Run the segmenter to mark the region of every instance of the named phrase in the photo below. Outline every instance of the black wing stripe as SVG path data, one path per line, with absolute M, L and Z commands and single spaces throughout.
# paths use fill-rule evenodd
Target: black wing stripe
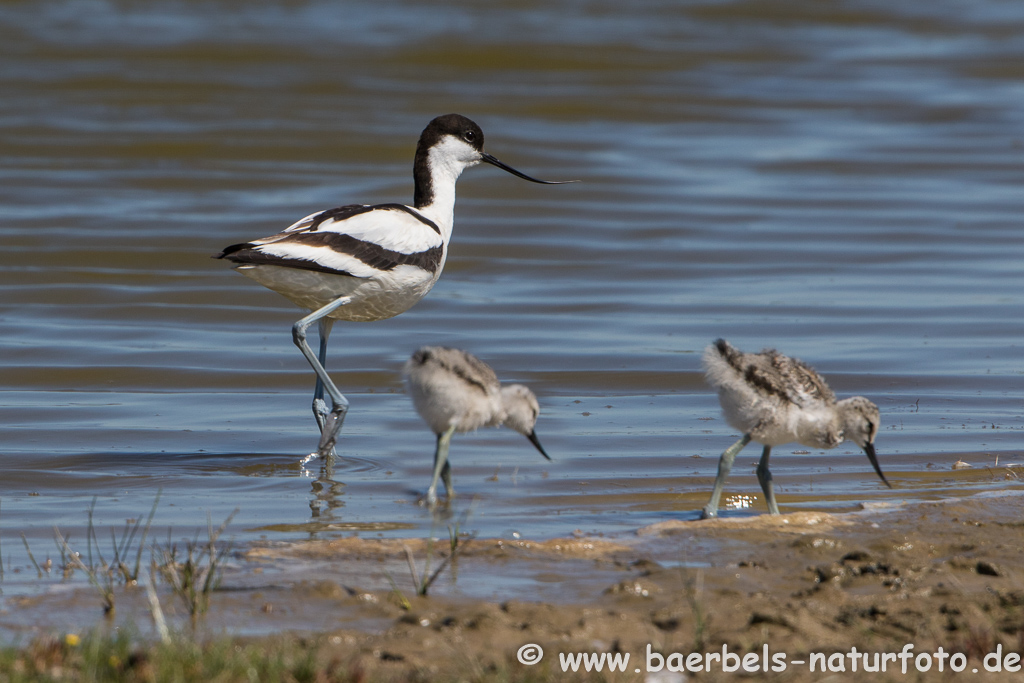
M 230 246 L 214 258 L 225 258 L 237 264 L 249 264 L 270 265 L 355 277 L 352 273 L 342 270 L 324 266 L 316 262 L 300 259 L 287 258 L 265 253 L 259 251 L 249 243 Z
M 363 241 L 346 234 L 329 232 L 296 233 L 285 241 L 265 245 L 267 249 L 297 243 L 314 247 L 326 247 L 332 251 L 350 256 L 373 268 L 382 271 L 389 271 L 400 265 L 410 265 L 435 274 L 440 266 L 444 247 L 438 246 L 422 251 L 408 254 L 389 250 L 373 242 Z M 291 258 L 263 251 L 262 247 L 247 243 L 229 246 L 215 258 L 226 258 L 233 262 L 243 264 L 266 264 L 332 273 L 352 275 L 346 271 L 332 268 L 304 258 Z
M 308 229 L 315 232 L 321 224 L 329 220 L 342 221 L 357 215 L 377 210 L 399 210 L 404 211 L 432 229 L 439 235 L 441 234 L 440 228 L 434 222 L 407 206 L 396 203 L 388 203 L 373 205 L 348 205 L 324 211 L 314 217 Z

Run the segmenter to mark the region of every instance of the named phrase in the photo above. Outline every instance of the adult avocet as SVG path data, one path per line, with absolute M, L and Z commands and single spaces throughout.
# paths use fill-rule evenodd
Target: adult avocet
M 349 404 L 325 370 L 327 342 L 334 320 L 375 321 L 393 317 L 409 309 L 429 292 L 440 276 L 446 260 L 453 226 L 456 181 L 465 169 L 483 162 L 535 183 L 556 184 L 573 181 L 540 181 L 516 170 L 483 151 L 484 135 L 477 124 L 462 115 L 450 114 L 434 118 L 420 135 L 414 162 L 415 195 L 412 207 L 400 204 L 350 205 L 311 214 L 276 235 L 230 246 L 214 257 L 232 261 L 238 271 L 312 312 L 293 324 L 293 339 L 317 375 L 312 410 L 322 433 L 317 452 L 322 456 L 331 454 Z M 315 322 L 319 324 L 320 352 L 315 355 L 306 340 L 306 329 Z M 328 411 L 323 395 L 325 388 L 332 400 L 332 409 Z

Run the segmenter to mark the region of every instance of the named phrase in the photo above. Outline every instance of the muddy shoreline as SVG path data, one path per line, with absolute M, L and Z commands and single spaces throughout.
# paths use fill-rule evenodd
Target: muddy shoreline
M 374 680 L 490 679 L 531 680 L 724 680 L 737 676 L 767 676 L 787 681 L 822 680 L 822 674 L 855 679 L 889 652 L 883 671 L 869 673 L 874 680 L 946 680 L 978 670 L 988 680 L 1019 680 L 1013 656 L 1024 651 L 1024 499 L 1017 491 L 934 503 L 872 507 L 853 513 L 802 512 L 779 516 L 736 517 L 700 522 L 668 521 L 613 538 L 569 537 L 549 540 L 460 538 L 455 560 L 445 563 L 452 547 L 449 538 L 367 539 L 356 537 L 295 543 L 266 543 L 249 547 L 228 570 L 204 621 L 204 637 L 243 632 L 243 640 L 295 638 L 296 647 L 315 647 L 319 660 Z M 6 615 L 72 612 L 77 602 L 95 614 L 95 596 L 83 590 L 24 599 Z M 579 653 L 631 656 L 624 672 L 562 672 L 562 658 Z M 119 599 L 119 617 L 144 626 L 149 616 L 140 591 L 126 591 Z M 534 665 L 521 664 L 516 655 L 526 645 L 539 645 L 545 655 Z M 441 569 L 426 597 L 416 596 L 412 571 L 421 579 Z M 1001 648 L 1002 673 L 986 672 L 985 657 Z M 164 595 L 167 618 L 181 621 L 180 607 Z M 906 675 L 899 656 L 910 643 Z
M 379 602 L 396 610 L 393 623 L 380 634 L 338 631 L 335 656 L 350 658 L 359 669 L 389 676 L 460 677 L 467 669 L 499 672 L 528 668 L 515 660 L 518 648 L 532 642 L 548 653 L 533 673 L 561 678 L 558 653 L 631 653 L 631 662 L 621 680 L 642 680 L 663 660 L 649 652 L 666 657 L 660 676 L 681 667 L 702 680 L 723 680 L 744 672 L 723 672 L 719 662 L 706 660 L 708 652 L 758 655 L 741 661 L 763 676 L 764 652 L 784 657 L 772 660 L 770 675 L 792 680 L 822 680 L 822 665 L 835 675 L 855 677 L 852 664 L 876 666 L 875 654 L 906 652 L 907 643 L 913 645 L 906 675 L 902 671 L 903 658 L 884 661 L 886 672 L 870 673 L 877 680 L 938 680 L 959 675 L 950 666 L 980 671 L 990 678 L 1019 678 L 1019 672 L 987 673 L 983 658 L 1001 646 L 1003 665 L 1015 666 L 1011 653 L 1024 652 L 1024 502 L 1019 495 L 977 497 L 938 503 L 877 508 L 849 514 L 801 513 L 695 522 L 667 522 L 642 529 L 630 539 L 561 539 L 538 543 L 476 540 L 465 549 L 459 571 L 483 562 L 479 571 L 502 572 L 512 564 L 542 560 L 551 564 L 589 562 L 601 571 L 615 566 L 622 577 L 600 586 L 583 572 L 567 582 L 590 585 L 590 599 L 569 604 L 536 603 L 521 599 L 499 602 L 420 597 L 404 610 L 382 595 Z M 350 541 L 293 545 L 294 556 L 322 552 L 333 557 L 356 553 L 375 562 L 397 557 L 399 542 Z M 964 659 L 917 656 L 938 651 L 963 654 Z M 812 652 L 827 656 L 816 660 L 817 673 L 808 669 Z

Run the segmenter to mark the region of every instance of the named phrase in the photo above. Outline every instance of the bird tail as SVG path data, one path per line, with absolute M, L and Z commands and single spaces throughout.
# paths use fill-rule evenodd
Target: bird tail
M 706 348 L 703 357 L 706 379 L 711 386 L 719 387 L 729 379 L 743 376 L 744 372 L 742 358 L 744 354 L 726 341 L 720 338 Z
M 242 243 L 231 245 L 225 248 L 219 253 L 211 256 L 211 258 L 218 259 L 222 259 L 227 258 L 233 261 L 237 259 L 232 258 L 232 255 L 238 252 L 253 247 L 252 243 L 248 242 L 246 243 Z

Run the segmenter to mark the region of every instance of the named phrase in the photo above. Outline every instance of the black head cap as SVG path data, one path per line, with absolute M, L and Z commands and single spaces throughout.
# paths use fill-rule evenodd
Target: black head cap
M 480 127 L 473 121 L 461 115 L 452 113 L 434 118 L 423 131 L 418 142 L 414 165 L 415 194 L 414 203 L 416 207 L 427 206 L 433 199 L 433 190 L 427 162 L 429 150 L 445 136 L 450 135 L 464 141 L 478 151 L 483 149 L 484 135 Z
M 450 135 L 464 141 L 478 151 L 483 150 L 484 135 L 480 127 L 473 121 L 461 115 L 452 113 L 434 118 L 422 132 L 417 148 L 417 156 L 425 152 L 446 135 Z

